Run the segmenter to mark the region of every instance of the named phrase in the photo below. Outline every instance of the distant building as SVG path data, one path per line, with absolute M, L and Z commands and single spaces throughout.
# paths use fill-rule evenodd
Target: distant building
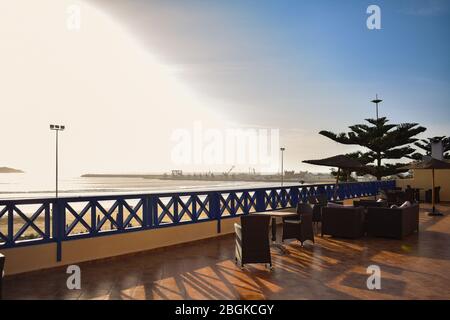
M 183 175 L 182 170 L 172 170 L 171 173 L 172 171 L 172 176 L 181 176 Z
M 286 170 L 285 171 L 284 173 L 285 177 L 293 177 L 295 176 L 295 172 L 294 170 L 290 171 Z

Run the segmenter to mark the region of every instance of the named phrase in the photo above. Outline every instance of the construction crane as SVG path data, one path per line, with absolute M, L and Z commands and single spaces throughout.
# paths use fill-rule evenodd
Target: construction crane
M 235 167 L 234 164 L 227 172 L 223 172 L 223 174 L 224 176 L 228 176 Z

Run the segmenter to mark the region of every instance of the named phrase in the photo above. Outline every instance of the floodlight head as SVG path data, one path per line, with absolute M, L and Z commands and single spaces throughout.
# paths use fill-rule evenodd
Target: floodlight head
M 65 129 L 65 126 L 64 125 L 60 125 L 50 124 L 50 129 L 52 130 L 61 131 Z
M 376 98 L 370 102 L 377 104 L 383 101 L 384 100 L 382 100 L 378 98 L 378 94 L 376 94 Z
M 280 148 L 281 151 L 285 151 L 285 148 L 283 147 Z

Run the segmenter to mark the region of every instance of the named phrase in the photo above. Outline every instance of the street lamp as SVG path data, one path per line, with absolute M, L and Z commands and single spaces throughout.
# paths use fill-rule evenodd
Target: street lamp
M 56 178 L 56 198 L 58 198 L 58 135 L 59 131 L 63 131 L 65 128 L 65 126 L 63 125 L 58 125 L 50 124 L 50 130 L 51 130 L 55 131 L 56 135 Z
M 376 98 L 370 102 L 377 104 L 376 105 L 376 115 L 377 121 L 379 117 L 378 114 L 378 104 L 384 100 L 379 99 L 377 94 L 376 93 Z
M 280 148 L 281 154 L 281 186 L 283 186 L 284 180 L 284 154 L 285 148 L 283 147 Z

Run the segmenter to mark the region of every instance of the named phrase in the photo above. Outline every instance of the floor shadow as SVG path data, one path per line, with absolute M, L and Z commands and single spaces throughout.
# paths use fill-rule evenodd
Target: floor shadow
M 79 264 L 82 271 L 82 289 L 79 293 L 66 288 L 67 275 L 64 269 L 50 270 L 4 278 L 4 298 L 9 299 L 35 298 L 40 299 L 88 299 L 359 299 L 362 291 L 365 298 L 380 298 L 380 293 L 368 290 L 366 284 L 367 279 L 366 268 L 373 263 L 381 267 L 382 275 L 382 292 L 388 294 L 387 298 L 435 297 L 450 298 L 444 286 L 447 282 L 446 273 L 450 267 L 450 230 L 450 218 L 430 219 L 421 213 L 421 225 L 419 233 L 401 240 L 376 238 L 344 239 L 316 237 L 316 244 L 306 243 L 303 248 L 296 241 L 285 244 L 289 254 L 283 256 L 276 250 L 272 251 L 274 270 L 268 270 L 262 265 L 247 265 L 243 270 L 234 264 L 234 234 L 196 243 L 102 261 Z M 416 292 L 411 293 L 408 287 L 412 285 Z

